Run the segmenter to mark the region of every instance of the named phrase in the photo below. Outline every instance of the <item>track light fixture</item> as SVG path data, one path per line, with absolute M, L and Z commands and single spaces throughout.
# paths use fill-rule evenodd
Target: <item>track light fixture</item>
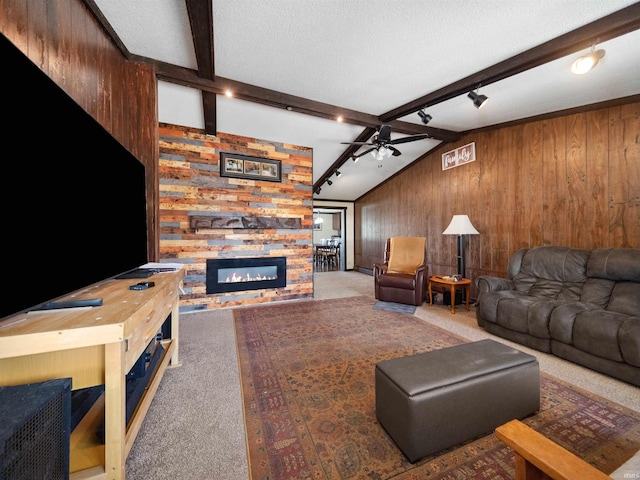
M 603 49 L 595 50 L 595 44 L 593 44 L 591 50 L 588 54 L 581 56 L 574 61 L 571 67 L 571 71 L 575 74 L 581 75 L 586 73 L 592 69 L 596 66 L 600 59 L 604 57 L 606 52 Z
M 468 97 L 469 98 L 473 101 L 473 105 L 478 109 L 479 109 L 485 104 L 488 99 L 488 97 L 487 96 L 478 94 L 480 86 L 479 85 L 477 89 L 474 93 L 474 91 L 469 92 Z
M 352 159 L 354 163 L 358 161 L 359 159 L 359 157 L 357 156 L 352 156 Z
M 337 170 L 335 172 L 336 177 L 340 177 L 341 176 L 341 172 Z
M 330 187 L 331 186 L 333 182 L 331 180 L 327 179 L 327 183 Z
M 315 190 L 315 194 L 320 194 L 321 190 L 321 187 L 319 187 Z
M 422 109 L 417 112 L 417 113 L 421 119 L 423 124 L 427 125 L 432 119 L 433 117 L 430 115 L 426 113 L 425 113 L 423 109 Z

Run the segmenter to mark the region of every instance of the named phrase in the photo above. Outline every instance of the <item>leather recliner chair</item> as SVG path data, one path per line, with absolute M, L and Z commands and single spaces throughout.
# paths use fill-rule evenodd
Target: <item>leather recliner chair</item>
M 375 298 L 381 301 L 392 302 L 418 306 L 422 304 L 426 297 L 427 266 L 426 261 L 426 237 L 392 237 L 386 240 L 384 263 L 374 263 Z M 393 254 L 396 254 L 395 261 Z

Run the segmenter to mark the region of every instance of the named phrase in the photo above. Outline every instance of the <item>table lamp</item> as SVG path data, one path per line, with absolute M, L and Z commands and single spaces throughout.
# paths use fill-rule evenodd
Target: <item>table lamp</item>
M 446 235 L 457 235 L 457 258 L 458 274 L 462 275 L 462 277 L 465 277 L 465 260 L 464 256 L 465 240 L 465 235 L 475 235 L 479 233 L 472 224 L 467 215 L 454 215 L 450 223 L 443 233 Z

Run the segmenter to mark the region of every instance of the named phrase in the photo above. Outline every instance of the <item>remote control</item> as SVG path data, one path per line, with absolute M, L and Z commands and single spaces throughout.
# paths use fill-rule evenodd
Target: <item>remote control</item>
M 155 286 L 155 282 L 151 282 L 147 281 L 148 282 L 140 282 L 136 284 L 129 286 L 130 290 L 144 290 Z

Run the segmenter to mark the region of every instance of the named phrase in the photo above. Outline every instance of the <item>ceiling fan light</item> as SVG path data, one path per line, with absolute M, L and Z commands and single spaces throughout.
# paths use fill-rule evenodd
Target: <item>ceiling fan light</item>
M 472 101 L 474 106 L 478 109 L 479 109 L 485 104 L 488 99 L 488 97 L 484 95 L 481 95 L 473 91 L 469 92 L 468 96 Z
M 595 67 L 599 61 L 606 53 L 602 48 L 598 50 L 592 50 L 589 54 L 583 55 L 576 59 L 571 66 L 571 70 L 574 74 L 581 75 L 586 73 Z

